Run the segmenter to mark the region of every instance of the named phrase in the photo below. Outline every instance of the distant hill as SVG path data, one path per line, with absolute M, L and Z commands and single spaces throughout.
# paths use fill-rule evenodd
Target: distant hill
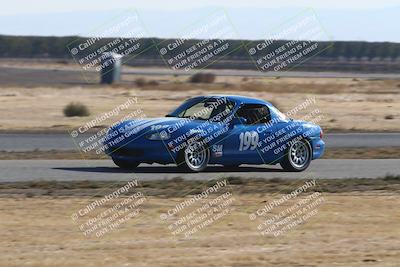
M 316 70 L 327 71 L 331 70 L 372 71 L 387 71 L 396 72 L 400 71 L 400 43 L 378 42 L 334 41 L 336 42 L 318 42 L 319 48 L 322 52 L 297 68 L 303 70 Z M 5 58 L 48 58 L 73 59 L 67 47 L 67 45 L 74 41 L 80 43 L 85 42 L 86 38 L 74 36 L 62 37 L 15 36 L 10 36 L 0 35 L 0 57 Z M 244 45 L 256 42 L 247 40 L 230 40 L 231 46 L 239 48 L 234 50 L 210 67 L 217 68 L 244 69 L 250 69 L 255 68 L 254 63 L 250 60 L 248 52 L 245 48 Z M 145 38 L 140 41 L 147 48 L 138 56 L 126 63 L 133 66 L 164 66 L 164 63 L 155 45 L 164 42 L 174 42 L 177 40 L 171 39 Z M 181 51 L 185 50 L 197 42 L 199 40 L 188 40 L 177 49 Z M 277 41 L 271 49 L 273 49 L 289 41 Z M 105 44 L 113 39 L 104 38 L 97 42 Z

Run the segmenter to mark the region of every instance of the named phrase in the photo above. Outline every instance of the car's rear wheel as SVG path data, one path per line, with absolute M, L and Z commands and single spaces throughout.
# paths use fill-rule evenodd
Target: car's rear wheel
M 280 164 L 284 170 L 294 172 L 300 172 L 306 170 L 309 165 L 311 161 L 311 149 L 309 144 L 308 141 L 304 140 L 299 140 L 292 143 L 284 156 L 284 157 L 280 163 Z
M 135 169 L 140 163 L 138 162 L 125 160 L 115 159 L 117 158 L 112 158 L 113 162 L 118 166 L 123 169 Z
M 183 152 L 183 158 L 182 167 L 183 167 L 188 170 L 195 172 L 200 172 L 206 169 L 210 158 L 210 153 L 208 147 L 206 146 L 201 142 L 195 142 L 188 144 L 184 151 Z

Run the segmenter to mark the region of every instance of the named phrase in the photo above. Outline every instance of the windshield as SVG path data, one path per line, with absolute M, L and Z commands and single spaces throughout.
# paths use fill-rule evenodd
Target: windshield
M 225 98 L 200 98 L 198 99 L 192 99 L 186 102 L 181 106 L 167 116 L 183 118 L 197 119 L 202 120 L 211 120 L 220 121 L 228 115 L 230 114 L 234 106 L 234 104 Z
M 284 121 L 288 120 L 288 118 L 285 114 L 281 112 L 276 108 L 273 106 L 268 107 L 275 113 L 278 118 L 279 119 Z

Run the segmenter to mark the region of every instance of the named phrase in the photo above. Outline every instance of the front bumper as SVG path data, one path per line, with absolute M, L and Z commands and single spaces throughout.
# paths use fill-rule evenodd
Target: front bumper
M 121 160 L 133 161 L 143 163 L 155 163 L 168 164 L 176 162 L 177 154 L 172 151 L 167 147 L 167 143 L 160 141 L 153 141 L 142 137 L 135 140 L 126 141 L 114 146 L 109 146 L 106 151 L 106 154 L 111 157 L 116 159 Z

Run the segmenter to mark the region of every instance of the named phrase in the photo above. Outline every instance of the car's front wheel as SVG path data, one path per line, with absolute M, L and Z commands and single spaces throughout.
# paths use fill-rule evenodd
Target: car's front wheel
M 183 158 L 182 167 L 183 167 L 188 170 L 195 172 L 200 172 L 206 169 L 210 158 L 210 152 L 207 146 L 206 146 L 200 142 L 193 142 L 187 146 L 183 152 Z
M 304 171 L 309 165 L 311 161 L 311 149 L 309 143 L 305 140 L 299 140 L 292 143 L 283 158 L 280 164 L 285 171 L 298 172 Z
M 113 162 L 118 166 L 123 169 L 134 169 L 140 164 L 139 162 L 123 160 L 118 159 L 114 158 L 112 158 Z

